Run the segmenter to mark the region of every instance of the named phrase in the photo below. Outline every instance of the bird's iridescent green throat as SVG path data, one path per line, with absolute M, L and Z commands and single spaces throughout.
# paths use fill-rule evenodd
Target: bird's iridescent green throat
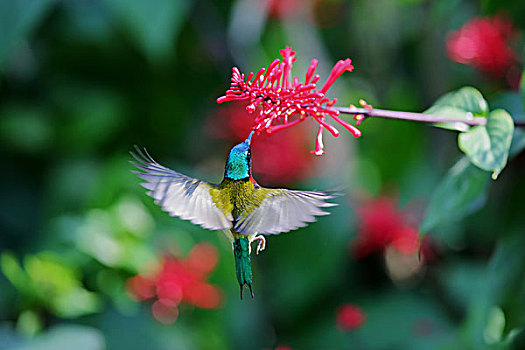
M 250 148 L 251 138 L 254 134 L 253 130 L 245 141 L 233 147 L 230 152 L 226 164 L 224 177 L 229 179 L 236 180 L 248 179 L 251 174 L 251 150 Z

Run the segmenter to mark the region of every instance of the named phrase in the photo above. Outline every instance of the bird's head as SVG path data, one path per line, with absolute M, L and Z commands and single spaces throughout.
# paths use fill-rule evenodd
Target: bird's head
M 238 144 L 232 148 L 229 154 L 226 164 L 224 177 L 234 180 L 240 180 L 249 178 L 251 174 L 251 150 L 250 146 L 252 137 L 255 131 L 252 131 L 244 142 Z

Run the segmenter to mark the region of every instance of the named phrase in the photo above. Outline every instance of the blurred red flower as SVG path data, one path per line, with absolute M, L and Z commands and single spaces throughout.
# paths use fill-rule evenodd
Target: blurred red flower
M 391 245 L 403 254 L 414 254 L 419 250 L 420 244 L 419 232 L 408 224 L 406 216 L 397 210 L 395 201 L 388 197 L 380 197 L 366 202 L 356 211 L 361 220 L 358 235 L 352 243 L 354 252 L 358 258 L 362 258 L 375 251 L 380 251 Z
M 252 138 L 252 153 L 254 177 L 266 185 L 285 185 L 311 176 L 315 167 L 316 157 L 312 157 L 308 152 L 306 132 L 306 125 L 301 125 L 296 128 L 289 129 L 281 133 L 271 134 L 262 133 Z M 253 119 L 243 107 L 238 105 L 228 105 L 218 109 L 218 113 L 209 118 L 208 129 L 210 134 L 215 138 L 226 139 L 235 142 L 242 142 L 252 130 Z
M 518 34 L 511 21 L 500 16 L 482 18 L 478 17 L 474 18 L 468 22 L 460 29 L 449 34 L 446 43 L 448 56 L 454 61 L 463 64 L 473 66 L 483 72 L 496 77 L 503 77 L 510 69 L 518 64 L 518 59 L 511 45 L 516 38 Z
M 285 18 L 290 16 L 297 11 L 297 7 L 301 5 L 301 0 L 267 0 L 267 13 L 272 17 L 281 18 Z
M 152 312 L 157 321 L 168 324 L 176 321 L 178 314 L 178 305 L 182 303 L 190 304 L 200 308 L 211 309 L 219 307 L 222 298 L 220 289 L 206 282 L 208 275 L 212 272 L 218 261 L 218 254 L 215 247 L 206 243 L 200 243 L 193 248 L 186 259 L 181 259 L 167 255 L 161 259 L 159 270 L 152 274 L 139 274 L 129 279 L 126 286 L 134 298 L 144 300 L 154 298 L 158 299 L 152 304 Z
M 337 310 L 337 317 L 336 315 L 337 322 L 337 326 L 340 330 L 344 331 L 348 331 L 356 329 L 362 326 L 366 320 L 366 316 L 360 308 L 352 304 L 345 304 L 340 306 Z

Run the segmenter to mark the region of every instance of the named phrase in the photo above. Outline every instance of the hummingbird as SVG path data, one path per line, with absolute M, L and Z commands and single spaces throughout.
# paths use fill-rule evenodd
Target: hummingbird
M 325 192 L 266 188 L 259 185 L 252 176 L 251 141 L 254 131 L 252 131 L 246 140 L 236 145 L 230 150 L 225 166 L 224 176 L 220 184 L 214 184 L 187 176 L 165 167 L 156 162 L 144 148 L 144 153 L 135 145 L 136 153 L 130 152 L 136 161 L 130 162 L 140 170 L 132 171 L 145 181 L 141 185 L 148 190 L 147 195 L 153 198 L 155 203 L 171 216 L 176 216 L 210 230 L 222 230 L 232 244 L 236 275 L 240 288 L 240 298 L 243 299 L 243 287 L 247 285 L 253 300 L 251 258 L 251 244 L 257 241 L 257 254 L 266 248 L 265 235 L 277 234 L 303 227 L 316 220 L 315 216 L 329 215 L 323 208 L 338 205 L 327 201 L 336 196 Z

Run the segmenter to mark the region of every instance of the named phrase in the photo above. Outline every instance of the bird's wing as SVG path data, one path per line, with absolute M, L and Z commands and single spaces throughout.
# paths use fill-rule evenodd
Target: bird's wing
M 146 151 L 143 152 L 136 146 L 136 153 L 131 152 L 132 156 L 138 161 L 131 161 L 140 171 L 132 171 L 147 182 L 140 184 L 148 190 L 147 194 L 155 199 L 155 203 L 172 216 L 176 216 L 182 219 L 191 221 L 194 224 L 198 224 L 207 229 L 214 230 L 221 230 L 231 228 L 233 219 L 231 213 L 226 213 L 220 210 L 212 199 L 210 191 L 215 190 L 217 186 L 200 180 L 189 177 L 167 168 L 157 163 Z
M 269 189 L 261 188 L 262 199 L 259 206 L 243 215 L 238 218 L 234 227 L 234 230 L 242 234 L 252 234 L 256 233 L 267 234 L 277 234 L 306 226 L 307 224 L 316 220 L 315 216 L 327 215 L 330 213 L 320 208 L 330 207 L 338 204 L 326 202 L 326 201 L 337 196 L 322 192 L 308 191 L 300 191 L 284 189 Z

